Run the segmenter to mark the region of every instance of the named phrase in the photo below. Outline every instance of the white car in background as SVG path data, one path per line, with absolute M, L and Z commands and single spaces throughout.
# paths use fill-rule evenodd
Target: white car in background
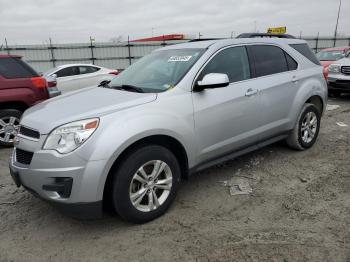
M 90 64 L 68 64 L 66 65 L 62 65 L 47 71 L 43 73 L 43 77 L 55 77 L 57 81 L 57 86 L 60 91 L 64 93 L 77 90 L 83 88 L 100 84 L 103 81 L 112 79 L 119 74 L 119 70 L 114 70 Z

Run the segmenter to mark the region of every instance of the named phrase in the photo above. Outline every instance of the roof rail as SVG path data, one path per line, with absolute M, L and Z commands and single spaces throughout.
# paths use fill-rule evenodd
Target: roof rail
M 214 40 L 218 40 L 227 39 L 225 38 L 202 38 L 198 39 L 193 39 L 188 42 L 192 42 L 207 41 Z
M 239 35 L 235 38 L 261 38 L 265 37 L 274 38 L 272 37 L 279 38 L 284 38 L 295 39 L 297 38 L 293 36 L 288 34 L 280 34 L 262 33 L 243 33 Z

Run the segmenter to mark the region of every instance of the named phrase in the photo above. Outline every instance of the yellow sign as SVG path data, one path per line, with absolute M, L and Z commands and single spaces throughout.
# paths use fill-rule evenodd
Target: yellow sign
M 286 32 L 286 27 L 278 27 L 274 28 L 268 28 L 268 29 L 267 33 L 274 34 L 285 34 Z

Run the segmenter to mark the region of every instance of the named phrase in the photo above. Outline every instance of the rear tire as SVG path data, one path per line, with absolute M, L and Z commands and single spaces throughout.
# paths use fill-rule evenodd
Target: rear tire
M 294 128 L 289 136 L 286 141 L 289 147 L 298 150 L 304 150 L 309 148 L 313 146 L 316 141 L 319 132 L 321 119 L 321 115 L 319 111 L 316 106 L 312 104 L 306 103 L 301 111 Z
M 19 126 L 19 121 L 22 115 L 22 112 L 18 110 L 12 109 L 3 109 L 1 110 L 0 111 L 0 146 L 11 147 L 13 146 L 15 135 L 17 134 Z
M 134 223 L 144 223 L 152 220 L 164 214 L 175 199 L 181 176 L 180 166 L 174 154 L 166 148 L 158 145 L 148 145 L 137 149 L 128 154 L 114 173 L 114 179 L 112 189 L 112 203 L 117 213 L 125 220 Z

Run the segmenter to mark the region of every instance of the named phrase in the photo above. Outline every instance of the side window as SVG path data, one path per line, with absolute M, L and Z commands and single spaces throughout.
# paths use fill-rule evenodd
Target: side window
M 78 67 L 72 66 L 74 67 L 70 67 L 64 68 L 56 72 L 57 77 L 65 77 L 70 76 L 79 75 L 79 71 Z
M 297 69 L 298 65 L 297 63 L 289 54 L 285 53 L 286 58 L 288 66 L 289 71 L 292 71 Z
M 258 45 L 254 46 L 250 46 L 249 49 L 252 53 L 254 58 L 255 63 L 256 77 L 264 76 L 279 73 L 288 71 L 288 67 L 285 55 L 283 50 L 278 47 L 274 46 L 266 45 Z
M 100 68 L 89 66 L 79 66 L 79 70 L 80 74 L 84 74 L 93 73 L 99 70 Z
M 245 80 L 251 78 L 248 56 L 245 47 L 233 47 L 225 49 L 217 54 L 214 58 L 210 60 L 201 73 L 198 80 L 202 80 L 205 75 L 211 73 L 223 73 L 228 75 L 230 82 L 235 82 Z

